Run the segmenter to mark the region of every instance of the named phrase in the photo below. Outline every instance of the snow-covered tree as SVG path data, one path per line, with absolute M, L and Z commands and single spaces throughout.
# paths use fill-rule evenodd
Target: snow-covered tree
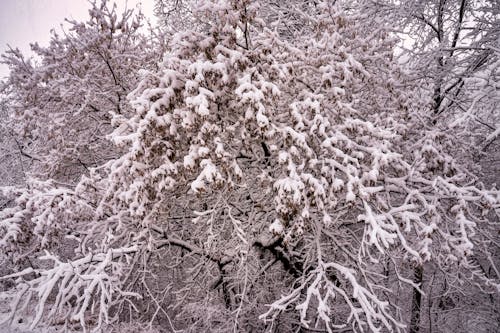
M 500 119 L 497 111 L 500 101 L 497 87 L 499 80 L 499 56 L 498 1 L 444 1 L 436 0 L 414 1 L 383 1 L 359 1 L 356 9 L 369 16 L 372 22 L 384 24 L 403 38 L 399 45 L 399 61 L 405 64 L 414 80 L 412 85 L 419 85 L 432 108 L 419 116 L 425 124 L 425 132 L 420 129 L 413 132 L 412 137 L 423 137 L 420 144 L 427 142 L 433 145 L 446 144 L 445 152 L 453 157 L 442 155 L 441 160 L 457 160 L 469 166 L 487 184 L 498 183 L 498 126 Z M 435 284 L 441 287 L 435 288 L 428 282 L 423 295 L 417 296 L 419 292 L 415 289 L 414 298 L 414 315 L 421 311 L 426 317 L 421 324 L 432 330 L 432 319 L 429 313 L 440 311 L 441 298 L 434 295 L 442 294 L 445 298 L 455 294 L 455 308 L 448 307 L 439 313 L 441 323 L 449 314 L 458 313 L 454 321 L 456 326 L 434 327 L 438 331 L 451 331 L 464 326 L 469 314 L 477 303 L 490 304 L 489 312 L 492 317 L 497 316 L 497 299 L 487 296 L 474 286 L 463 287 L 453 281 L 462 281 L 454 276 L 445 276 L 439 267 L 428 265 L 424 273 L 416 271 L 416 281 L 423 282 L 433 279 Z M 490 244 L 482 251 L 476 252 L 474 259 L 480 270 L 490 273 L 498 263 L 499 249 L 491 244 L 498 244 L 498 225 L 485 223 L 481 227 L 489 230 Z M 482 309 L 482 323 L 499 321 L 489 319 Z M 427 305 L 422 307 L 416 306 L 421 296 Z M 418 329 L 419 320 L 416 316 L 413 328 Z M 471 327 L 467 330 L 476 331 L 478 327 Z
M 59 320 L 99 329 L 120 321 L 136 321 L 174 331 L 289 331 L 305 329 L 333 332 L 341 328 L 356 331 L 403 331 L 408 319 L 398 309 L 394 285 L 402 284 L 419 289 L 408 273 L 430 262 L 462 281 L 471 281 L 493 292 L 499 292 L 498 278 L 477 270 L 473 258 L 475 251 L 487 251 L 489 233 L 481 225 L 489 223 L 498 227 L 499 192 L 474 186 L 472 178 L 458 167 L 447 153 L 448 141 L 434 132 L 426 133 L 425 122 L 420 119 L 426 108 L 393 57 L 395 42 L 382 25 L 367 33 L 359 30 L 363 23 L 331 1 L 316 2 L 314 11 L 306 13 L 308 25 L 293 39 L 292 34 L 269 22 L 280 13 L 270 14 L 255 1 L 207 1 L 197 1 L 189 11 L 199 26 L 175 34 L 159 70 L 143 71 L 140 83 L 128 96 L 132 108 L 129 114 L 114 118 L 116 129 L 109 137 L 124 154 L 92 169 L 73 187 L 64 187 L 50 180 L 31 180 L 26 188 L 4 188 L 4 194 L 12 196 L 16 204 L 0 213 L 0 247 L 14 256 L 30 256 L 35 264 L 1 278 L 16 281 L 11 320 L 23 309 L 34 312 L 33 327 L 41 321 Z M 55 251 L 63 240 L 72 250 L 62 254 Z M 31 248 L 21 246 L 28 237 Z
M 402 56 L 411 68 L 414 77 L 430 94 L 433 112 L 432 122 L 438 125 L 441 130 L 459 133 L 466 137 L 464 141 L 473 143 L 468 149 L 486 149 L 499 135 L 498 125 L 500 121 L 498 117 L 499 97 L 497 86 L 500 76 L 499 67 L 500 33 L 499 24 L 500 4 L 497 0 L 487 1 L 454 0 L 394 1 L 388 0 L 372 1 L 360 1 L 361 11 L 370 13 L 380 21 L 384 21 L 405 40 L 401 45 Z
M 136 86 L 139 77 L 138 72 L 140 68 L 153 68 L 160 57 L 162 50 L 152 48 L 152 41 L 140 30 L 144 20 L 142 14 L 127 9 L 121 14 L 117 13 L 116 7 L 103 2 L 94 2 L 87 22 L 67 21 L 68 27 L 60 33 L 53 31 L 49 46 L 43 47 L 35 43 L 31 45 L 35 58 L 27 59 L 18 49 L 11 49 L 2 56 L 2 62 L 9 66 L 10 73 L 3 85 L 6 96 L 4 102 L 12 119 L 9 124 L 10 128 L 19 135 L 18 140 L 25 154 L 32 157 L 35 165 L 29 170 L 47 179 L 54 177 L 60 180 L 72 182 L 89 169 L 117 156 L 116 150 L 104 137 L 111 132 L 113 117 L 129 116 L 131 109 L 126 99 L 127 94 Z

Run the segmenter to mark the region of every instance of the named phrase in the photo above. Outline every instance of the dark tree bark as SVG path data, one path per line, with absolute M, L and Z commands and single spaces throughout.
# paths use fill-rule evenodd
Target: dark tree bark
M 411 333 L 416 333 L 420 331 L 420 313 L 421 307 L 422 295 L 417 288 L 413 288 L 413 292 L 411 312 L 411 317 L 409 331 Z M 414 283 L 421 286 L 423 278 L 423 266 L 417 266 L 414 270 Z

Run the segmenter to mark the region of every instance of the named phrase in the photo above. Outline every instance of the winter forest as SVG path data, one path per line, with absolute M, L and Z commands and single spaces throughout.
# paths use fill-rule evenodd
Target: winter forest
M 138 7 L 121 11 L 108 0 L 92 0 L 85 21 L 66 20 L 66 29 L 53 31 L 49 45 L 31 44 L 33 55 L 26 55 L 13 46 L 0 57 L 10 71 L 0 84 L 0 332 L 276 332 L 454 332 L 500 332 L 500 191 L 495 183 L 500 181 L 500 0 L 155 0 L 156 25 L 149 22 Z

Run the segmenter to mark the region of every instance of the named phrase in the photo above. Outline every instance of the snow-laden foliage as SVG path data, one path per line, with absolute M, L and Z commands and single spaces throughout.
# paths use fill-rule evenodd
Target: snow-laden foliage
M 9 66 L 11 73 L 2 85 L 11 115 L 10 125 L 19 135 L 19 141 L 24 153 L 30 156 L 37 166 L 28 171 L 35 172 L 45 178 L 55 177 L 62 180 L 72 181 L 91 167 L 96 166 L 116 156 L 116 150 L 104 138 L 112 129 L 111 123 L 113 115 L 126 116 L 130 114 L 130 106 L 126 99 L 127 94 L 134 88 L 138 80 L 138 69 L 149 68 L 158 60 L 161 50 L 153 50 L 151 42 L 139 30 L 143 24 L 143 16 L 130 10 L 125 11 L 121 15 L 116 12 L 117 7 L 95 2 L 89 13 L 91 18 L 86 22 L 67 21 L 68 28 L 61 33 L 53 32 L 49 46 L 45 47 L 35 44 L 30 45 L 36 58 L 27 60 L 18 49 L 11 49 L 2 56 L 2 62 Z
M 13 319 L 18 311 L 20 301 L 36 300 L 34 326 L 42 319 L 81 323 L 82 328 L 106 329 L 106 325 L 126 320 L 159 323 L 165 330 L 200 331 L 289 331 L 306 328 L 331 332 L 343 328 L 358 331 L 404 331 L 407 320 L 399 311 L 387 267 L 393 262 L 396 283 L 420 289 L 401 265 L 418 269 L 431 262 L 461 282 L 470 281 L 493 293 L 499 292 L 498 278 L 478 270 L 473 254 L 488 251 L 490 231 L 498 227 L 499 192 L 475 186 L 473 178 L 458 167 L 450 155 L 446 136 L 427 129 L 422 113 L 428 110 L 392 58 L 395 42 L 381 26 L 362 33 L 357 18 L 346 14 L 331 1 L 320 2 L 307 16 L 308 27 L 296 38 L 273 28 L 258 1 L 197 1 L 191 10 L 192 17 L 203 27 L 176 33 L 159 69 L 142 72 L 142 80 L 128 96 L 132 111 L 114 118 L 116 128 L 108 138 L 125 153 L 93 169 L 73 189 L 51 181 L 29 181 L 25 189 L 4 188 L 17 204 L 1 212 L 0 244 L 14 258 L 39 257 L 32 265 L 1 279 L 14 279 L 19 292 L 13 302 Z M 61 241 L 72 250 L 57 254 Z M 21 247 L 23 238 L 29 238 L 30 247 Z

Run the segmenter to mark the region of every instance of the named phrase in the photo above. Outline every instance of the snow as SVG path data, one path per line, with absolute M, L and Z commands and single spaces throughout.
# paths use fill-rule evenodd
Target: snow
M 214 98 L 214 96 L 212 92 L 204 88 L 199 87 L 199 94 L 195 96 L 191 96 L 186 98 L 186 105 L 190 106 L 194 108 L 196 113 L 204 118 L 210 114 L 209 106 L 210 104 L 210 100 Z
M 463 288 L 468 278 L 489 292 L 498 282 L 471 264 L 472 254 L 495 269 L 489 246 L 496 236 L 494 215 L 499 201 L 498 191 L 484 189 L 452 157 L 455 134 L 433 125 L 427 96 L 390 57 L 394 49 L 383 26 L 362 36 L 364 17 L 351 18 L 336 5 L 320 2 L 314 9 L 284 2 L 271 11 L 268 2 L 261 2 L 262 12 L 243 1 L 222 2 L 202 0 L 199 10 L 186 14 L 196 30 L 177 33 L 167 45 L 155 45 L 162 50 L 148 51 L 146 42 L 137 44 L 130 59 L 120 53 L 97 72 L 95 58 L 81 72 L 92 76 L 64 82 L 72 67 L 52 81 L 52 71 L 64 70 L 64 66 L 28 67 L 44 77 L 22 81 L 29 71 L 17 69 L 9 107 L 26 116 L 18 119 L 33 140 L 25 144 L 58 172 L 39 168 L 40 160 L 25 164 L 28 172 L 35 172 L 46 181 L 26 180 L 26 188 L 1 190 L 11 200 L 0 213 L 0 249 L 19 260 L 19 270 L 9 268 L 3 280 L 17 284 L 17 293 L 8 295 L 27 303 L 33 326 L 61 315 L 85 325 L 92 311 L 98 327 L 109 321 L 110 309 L 127 309 L 117 315 L 139 316 L 141 320 L 184 326 L 189 321 L 191 331 L 217 331 L 212 322 L 233 326 L 231 331 L 243 331 L 253 324 L 252 331 L 300 329 L 298 324 L 313 330 L 402 331 L 409 302 L 402 295 L 429 290 L 429 276 L 437 279 L 438 288 L 421 303 L 431 310 L 439 308 L 437 294 Z M 471 109 L 450 118 L 457 129 L 473 117 L 481 100 L 472 100 Z M 134 76 L 121 64 L 150 53 L 142 72 Z M 43 59 L 51 64 L 59 53 L 74 46 L 61 40 L 61 48 Z M 425 281 L 413 282 L 413 269 L 425 265 Z M 114 38 L 115 32 L 88 36 L 97 42 Z M 257 322 L 255 309 L 263 309 L 262 299 L 270 303 Z M 67 165 L 92 164 L 73 174 Z M 79 104 L 53 102 L 68 95 Z M 76 90 L 88 81 L 100 89 Z M 286 15 L 272 25 L 266 21 L 277 15 Z M 112 17 L 96 28 L 103 28 L 117 20 Z M 63 150 L 73 151 L 51 162 Z M 495 140 L 497 129 L 490 135 L 482 138 Z M 71 244 L 70 248 L 58 249 L 59 243 Z M 201 308 L 202 317 L 188 311 Z M 61 180 L 71 173 L 68 187 Z M 107 136 L 110 148 L 99 141 Z M 213 313 L 214 318 L 203 318 L 204 312 Z M 88 163 L 97 153 L 101 158 Z M 48 251 L 40 258 L 37 250 Z M 96 104 L 89 115 L 90 102 Z M 190 20 L 203 20 L 198 26 Z
M 212 163 L 211 159 L 203 159 L 200 163 L 201 171 L 195 180 L 191 184 L 191 188 L 194 193 L 200 193 L 208 190 L 207 186 L 212 183 L 223 180 L 223 178 L 219 171 L 218 171 L 216 166 Z
M 279 235 L 283 234 L 284 230 L 284 227 L 282 223 L 279 219 L 275 219 L 273 223 L 269 226 L 269 231 L 274 234 Z

